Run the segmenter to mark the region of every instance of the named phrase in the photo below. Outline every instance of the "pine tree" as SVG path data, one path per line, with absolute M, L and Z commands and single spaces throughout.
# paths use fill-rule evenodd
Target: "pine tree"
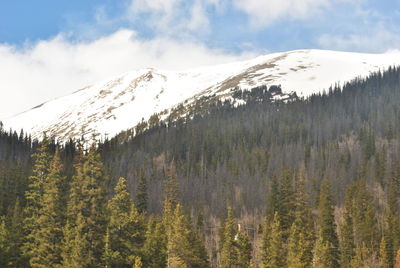
M 23 247 L 23 254 L 25 259 L 28 260 L 32 257 L 33 252 L 38 246 L 34 239 L 33 235 L 39 228 L 38 224 L 39 212 L 42 206 L 42 200 L 44 192 L 44 186 L 47 180 L 48 176 L 51 159 L 51 155 L 48 151 L 49 143 L 48 139 L 45 137 L 36 153 L 32 155 L 33 161 L 33 167 L 32 174 L 29 178 L 28 190 L 25 192 L 26 204 L 24 213 L 25 217 L 24 223 L 25 241 Z
M 148 200 L 147 187 L 147 182 L 145 177 L 143 176 L 141 176 L 139 182 L 137 192 L 136 200 L 138 212 L 142 214 L 143 213 L 147 212 L 147 204 Z
M 264 254 L 268 257 L 263 264 L 263 268 L 276 268 L 287 267 L 286 262 L 286 244 L 284 236 L 284 233 L 280 224 L 279 214 L 276 212 L 274 216 L 273 222 L 271 230 L 271 234 L 269 246 Z
M 73 179 L 70 200 L 68 207 L 68 223 L 64 229 L 64 234 L 65 238 L 63 248 L 63 265 L 70 267 L 100 267 L 104 248 L 104 239 L 106 231 L 107 222 L 106 205 L 105 178 L 101 161 L 99 155 L 93 146 L 88 154 L 83 157 L 82 163 L 78 164 L 76 174 Z
M 295 219 L 290 229 L 288 244 L 288 255 L 287 266 L 291 268 L 311 267 L 312 261 L 312 253 L 314 242 L 314 229 L 311 210 L 308 206 L 307 201 L 307 196 L 305 192 L 305 181 L 303 176 L 300 176 L 296 183 L 296 197 L 295 204 L 296 208 L 295 213 Z
M 62 165 L 59 151 L 57 150 L 55 155 L 50 165 L 48 177 L 43 186 L 43 192 L 44 191 L 41 203 L 41 207 L 38 212 L 38 220 L 37 218 L 38 227 L 32 231 L 32 236 L 36 247 L 32 249 L 30 263 L 32 267 L 54 267 L 61 264 L 61 244 L 63 237 L 62 229 L 64 224 L 64 208 L 62 192 L 61 191 L 62 185 L 65 179 L 62 174 L 63 172 L 63 165 Z
M 191 268 L 189 267 L 198 268 L 204 268 L 209 267 L 207 257 L 205 254 L 205 250 L 196 236 L 193 232 L 187 218 L 183 213 L 181 205 L 177 203 L 174 213 L 174 221 L 168 234 L 167 251 L 167 267 L 176 268 Z
M 64 238 L 61 255 L 62 255 L 62 267 L 81 268 L 89 268 L 94 263 L 94 259 L 90 243 L 86 229 L 86 224 L 85 219 L 81 213 L 76 216 L 76 220 L 73 224 L 67 223 L 63 230 Z
M 250 241 L 247 233 L 242 231 L 239 231 L 236 239 L 237 253 L 238 259 L 237 257 L 237 262 L 236 266 L 242 268 L 247 268 L 250 266 L 252 249 Z
M 294 216 L 295 206 L 294 202 L 295 198 L 293 187 L 293 181 L 292 174 L 287 170 L 285 170 L 280 187 L 279 191 L 278 202 L 278 210 L 280 219 L 280 223 L 284 234 L 284 238 L 287 239 L 289 235 L 290 228 L 294 220 Z
M 223 238 L 221 242 L 222 244 L 220 247 L 221 256 L 220 259 L 221 264 L 221 268 L 228 268 L 233 267 L 237 260 L 237 252 L 235 242 L 235 236 L 237 232 L 235 226 L 235 218 L 232 207 L 228 207 L 227 217 L 225 220 L 223 228 Z
M 145 242 L 143 248 L 143 256 L 144 266 L 150 268 L 166 267 L 167 261 L 167 239 L 164 226 L 161 220 L 157 220 L 151 217 L 147 225 L 146 237 Z
M 355 247 L 354 243 L 353 226 L 353 220 L 351 214 L 351 201 L 352 203 L 351 196 L 351 190 L 349 187 L 346 192 L 345 202 L 344 221 L 341 227 L 341 242 L 340 249 L 341 247 L 340 263 L 341 267 L 345 268 L 349 268 L 351 264 L 351 261 L 354 255 L 354 251 Z
M 0 217 L 0 267 L 5 267 L 8 265 L 9 257 L 9 249 L 10 251 L 9 244 L 9 240 L 8 231 L 6 227 L 6 222 L 5 217 Z
M 110 234 L 109 230 L 107 227 L 106 234 L 104 240 L 104 250 L 102 258 L 103 264 L 105 268 L 111 267 L 120 260 L 122 259 L 119 251 L 113 251 L 111 247 Z
M 176 205 L 179 203 L 179 185 L 176 172 L 175 165 L 172 163 L 167 171 L 167 177 L 164 183 L 164 196 L 163 219 L 167 234 L 170 228 L 173 221 L 173 216 Z
M 268 251 L 270 247 L 272 231 L 271 228 L 271 219 L 270 221 L 269 217 L 265 217 L 262 231 L 262 235 L 261 252 L 261 260 L 263 264 L 268 263 L 269 263 L 270 259 L 269 260 L 270 256 L 268 252 Z
M 355 250 L 355 254 L 352 260 L 351 261 L 351 268 L 364 268 L 377 267 L 371 263 L 371 259 L 373 258 L 372 252 L 368 247 L 363 244 L 361 244 L 357 246 Z M 375 264 L 378 265 L 380 264 Z
M 313 262 L 312 267 L 315 268 L 336 267 L 335 259 L 332 258 L 332 246 L 329 242 L 324 239 L 323 240 L 323 236 L 320 231 L 320 235 L 319 235 L 314 248 L 313 255 Z
M 266 214 L 269 219 L 272 219 L 274 215 L 274 213 L 278 210 L 279 206 L 279 185 L 276 176 L 273 176 L 271 182 L 271 184 L 269 192 L 267 199 L 268 199 L 267 205 L 267 209 Z
M 380 241 L 379 257 L 379 261 L 382 268 L 391 268 L 393 263 L 391 259 L 390 253 L 391 253 L 388 249 L 387 241 L 385 240 L 385 236 L 382 236 L 381 243 Z
M 9 258 L 8 265 L 11 267 L 22 267 L 26 265 L 25 260 L 21 255 L 22 254 L 21 250 L 24 240 L 24 231 L 21 227 L 24 221 L 23 214 L 23 210 L 20 204 L 19 198 L 17 198 L 14 207 L 10 216 L 8 227 L 8 234 L 9 238 L 8 241 L 10 249 L 9 254 Z
M 112 267 L 130 267 L 134 261 L 134 258 L 140 255 L 140 249 L 142 248 L 144 240 L 144 220 L 135 207 L 128 191 L 125 178 L 120 178 L 115 189 L 115 195 L 108 203 L 108 209 L 110 213 L 108 228 L 108 246 L 111 252 L 111 258 L 109 261 Z
M 399 207 L 400 179 L 395 178 L 400 175 L 394 175 L 391 179 L 388 188 L 388 208 L 387 215 L 388 233 L 387 237 L 386 242 L 390 244 L 393 249 L 397 249 L 400 248 L 400 214 Z M 395 252 L 393 251 L 389 257 L 391 261 L 393 261 Z
M 353 187 L 354 187 L 353 194 L 353 200 L 352 215 L 355 233 L 354 238 L 357 245 L 365 244 L 366 247 L 374 249 L 377 249 L 379 243 L 377 229 L 377 222 L 375 214 L 375 203 L 373 197 L 369 191 L 366 187 L 366 182 L 363 180 L 358 180 Z
M 339 243 L 336 231 L 336 225 L 334 217 L 334 211 L 330 189 L 330 185 L 328 181 L 324 180 L 321 185 L 319 201 L 319 239 L 321 240 L 319 244 L 323 248 L 315 250 L 328 250 L 324 253 L 327 261 L 324 265 L 319 267 L 335 268 L 340 266 L 339 262 L 340 260 Z

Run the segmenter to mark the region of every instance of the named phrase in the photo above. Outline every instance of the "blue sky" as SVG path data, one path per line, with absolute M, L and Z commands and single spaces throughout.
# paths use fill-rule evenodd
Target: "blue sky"
M 129 70 L 147 67 L 171 69 L 181 69 L 233 61 L 273 52 L 310 48 L 326 49 L 373 53 L 381 53 L 400 49 L 400 0 L 122 0 L 34 0 L 2 0 L 0 4 L 0 96 L 0 119 L 52 98 L 66 94 L 86 85 Z
M 101 1 L 91 0 L 70 1 L 38 0 L 32 1 L 22 0 L 0 1 L 0 42 L 20 46 L 52 38 L 61 33 L 65 33 L 70 41 L 86 41 L 110 34 L 122 28 L 134 30 L 143 39 L 153 38 L 158 35 L 165 35 L 176 39 L 187 38 L 202 42 L 211 48 L 223 49 L 231 53 L 238 53 L 248 50 L 256 51 L 261 53 L 306 48 L 318 48 L 365 52 L 383 52 L 389 49 L 396 49 L 400 45 L 397 37 L 400 33 L 400 0 L 299 0 L 301 7 L 293 8 L 293 0 L 279 1 L 247 0 L 201 0 L 197 1 L 159 0 L 105 0 Z M 175 26 L 191 19 L 189 14 L 196 4 L 200 7 L 198 12 L 205 16 L 204 24 L 183 30 Z M 163 32 L 157 25 L 156 20 L 163 16 L 170 16 L 166 26 L 176 28 L 178 32 Z M 364 43 L 365 39 L 371 38 L 378 33 L 382 40 L 375 40 L 370 44 Z M 279 8 L 280 2 L 288 2 L 289 6 Z M 328 42 L 332 38 L 338 38 L 333 42 Z M 159 4 L 166 1 L 171 4 Z

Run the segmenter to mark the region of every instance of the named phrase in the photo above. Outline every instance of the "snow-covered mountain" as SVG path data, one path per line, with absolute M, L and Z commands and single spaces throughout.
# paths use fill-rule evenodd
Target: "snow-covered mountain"
M 230 98 L 234 88 L 248 89 L 263 85 L 281 85 L 284 93 L 296 92 L 298 96 L 305 97 L 328 88 L 335 83 L 349 81 L 357 77 L 365 77 L 372 72 L 385 69 L 390 66 L 400 65 L 400 53 L 382 54 L 367 54 L 314 50 L 300 50 L 261 56 L 251 60 L 184 71 L 171 71 L 151 69 L 146 69 L 129 72 L 81 89 L 70 95 L 46 102 L 32 109 L 7 119 L 2 120 L 5 128 L 11 128 L 15 130 L 23 129 L 38 139 L 45 131 L 48 136 L 56 136 L 63 140 L 83 136 L 90 137 L 94 134 L 113 136 L 122 131 L 133 127 L 143 120 L 148 120 L 154 113 L 159 113 L 165 118 L 173 108 L 181 104 L 187 105 L 194 102 L 204 96 L 213 96 L 224 99 Z

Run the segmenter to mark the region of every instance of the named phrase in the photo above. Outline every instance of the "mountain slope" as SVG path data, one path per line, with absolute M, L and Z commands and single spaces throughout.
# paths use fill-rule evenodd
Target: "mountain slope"
M 218 98 L 230 98 L 234 88 L 239 87 L 243 89 L 247 89 L 263 85 L 281 85 L 284 93 L 296 92 L 298 96 L 305 97 L 328 88 L 336 82 L 345 82 L 360 76 L 364 77 L 373 72 L 384 69 L 392 65 L 400 65 L 400 53 L 392 54 L 365 54 L 315 50 L 300 50 L 283 53 L 277 53 L 259 57 L 252 60 L 196 69 L 185 71 L 167 71 L 151 69 L 146 69 L 129 72 L 114 78 L 81 89 L 70 95 L 47 102 L 25 112 L 4 120 L 3 123 L 6 128 L 23 129 L 38 138 L 45 132 L 51 136 L 57 136 L 62 140 L 83 136 L 90 138 L 93 134 L 113 136 L 119 132 L 133 127 L 143 119 L 148 120 L 154 113 L 163 113 L 164 119 L 171 109 L 181 104 L 187 105 L 204 96 L 214 96 Z

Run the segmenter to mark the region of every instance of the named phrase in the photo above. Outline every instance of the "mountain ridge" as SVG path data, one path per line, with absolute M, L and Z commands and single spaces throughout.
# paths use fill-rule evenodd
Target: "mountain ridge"
M 202 67 L 185 71 L 160 70 L 152 68 L 146 68 L 125 73 L 82 88 L 68 95 L 48 101 L 20 114 L 3 120 L 4 126 L 16 130 L 23 129 L 35 138 L 39 138 L 45 133 L 49 136 L 59 137 L 60 141 L 83 136 L 90 140 L 94 134 L 99 138 L 107 136 L 114 136 L 124 130 L 132 128 L 143 120 L 147 121 L 153 114 L 159 114 L 161 119 L 166 119 L 173 109 L 181 105 L 191 105 L 204 96 L 223 100 L 231 99 L 235 88 L 246 89 L 262 86 L 281 85 L 283 94 L 290 94 L 294 92 L 300 97 L 306 97 L 325 90 L 336 83 L 344 83 L 359 77 L 365 77 L 374 72 L 382 70 L 394 65 L 400 65 L 400 53 L 386 54 L 368 54 L 319 50 L 297 50 L 286 52 L 269 54 L 250 60 L 219 65 Z

